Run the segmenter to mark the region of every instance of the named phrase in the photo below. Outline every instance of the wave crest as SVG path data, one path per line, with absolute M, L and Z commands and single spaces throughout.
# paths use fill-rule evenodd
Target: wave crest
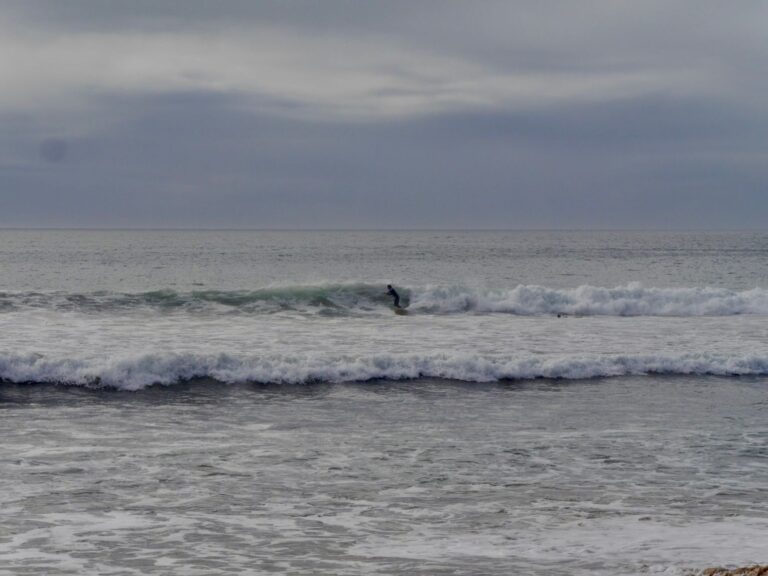
M 557 314 L 623 316 L 724 316 L 746 314 L 768 314 L 768 290 L 762 288 L 740 291 L 712 287 L 672 288 L 645 287 L 637 282 L 611 288 L 586 285 L 573 288 L 552 288 L 535 285 L 519 285 L 514 288 L 491 290 L 454 286 L 402 287 L 400 291 L 403 303 L 414 311 L 424 314 L 496 313 L 518 315 L 552 315 Z M 299 285 L 244 291 L 221 291 L 215 290 L 182 292 L 170 290 L 133 293 L 97 292 L 80 294 L 62 293 L 0 293 L 0 312 L 16 311 L 30 308 L 99 313 L 112 312 L 125 313 L 144 310 L 191 313 L 267 314 L 285 312 L 326 315 L 350 315 L 380 312 L 390 307 L 392 303 L 381 284 L 351 284 Z
M 522 315 L 557 314 L 622 316 L 722 316 L 744 314 L 768 314 L 768 290 L 756 288 L 744 292 L 712 287 L 694 288 L 647 288 L 638 282 L 625 285 L 612 288 L 583 285 L 575 288 L 557 289 L 534 285 L 520 285 L 510 290 L 479 291 L 456 287 L 449 288 L 435 287 L 413 292 L 412 302 L 414 308 L 437 313 L 472 312 L 487 313 L 504 313 Z
M 353 356 L 295 355 L 239 356 L 224 354 L 201 355 L 197 354 L 174 353 L 165 355 L 151 354 L 113 359 L 49 358 L 39 354 L 0 354 L 0 381 L 20 383 L 31 382 L 110 387 L 126 390 L 136 390 L 155 384 L 171 384 L 196 378 L 206 377 L 227 383 L 251 382 L 297 384 L 316 382 L 332 382 L 434 378 L 474 382 L 489 382 L 503 380 L 556 379 L 577 379 L 654 374 L 685 375 L 768 375 L 768 357 L 753 355 L 734 356 L 705 354 L 661 355 L 565 355 L 554 357 L 525 356 L 508 358 L 485 356 L 435 354 L 431 355 L 388 355 Z

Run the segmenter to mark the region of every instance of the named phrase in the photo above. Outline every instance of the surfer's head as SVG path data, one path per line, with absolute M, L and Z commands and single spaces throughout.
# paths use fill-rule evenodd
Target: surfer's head
M 391 286 L 393 285 L 389 284 L 387 286 L 388 289 L 390 289 L 393 287 Z

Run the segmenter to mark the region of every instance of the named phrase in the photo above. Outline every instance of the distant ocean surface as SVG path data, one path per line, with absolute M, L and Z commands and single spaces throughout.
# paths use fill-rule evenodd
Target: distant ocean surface
M 689 574 L 711 565 L 768 562 L 768 236 L 767 232 L 499 232 L 108 231 L 0 230 L 0 574 L 647 574 Z M 385 286 L 393 283 L 409 314 L 395 315 Z

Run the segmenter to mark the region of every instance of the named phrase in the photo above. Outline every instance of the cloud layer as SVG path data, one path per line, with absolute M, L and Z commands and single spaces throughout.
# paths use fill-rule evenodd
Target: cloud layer
M 108 3 L 91 1 L 45 2 L 4 2 L 0 17 L 0 226 L 400 227 L 762 227 L 768 224 L 765 77 L 760 71 L 768 53 L 765 4 L 745 2 L 731 8 L 715 2 L 296 2 L 154 2 Z

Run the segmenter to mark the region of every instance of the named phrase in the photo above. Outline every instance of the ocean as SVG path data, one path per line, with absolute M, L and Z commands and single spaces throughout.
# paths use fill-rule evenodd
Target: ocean
M 766 563 L 768 553 L 768 232 L 517 231 L 224 231 L 0 230 L 0 574 L 196 575 L 253 574 L 521 574 L 540 575 L 693 574 L 709 566 Z M 385 286 L 392 283 L 400 294 L 408 314 L 395 314 Z

